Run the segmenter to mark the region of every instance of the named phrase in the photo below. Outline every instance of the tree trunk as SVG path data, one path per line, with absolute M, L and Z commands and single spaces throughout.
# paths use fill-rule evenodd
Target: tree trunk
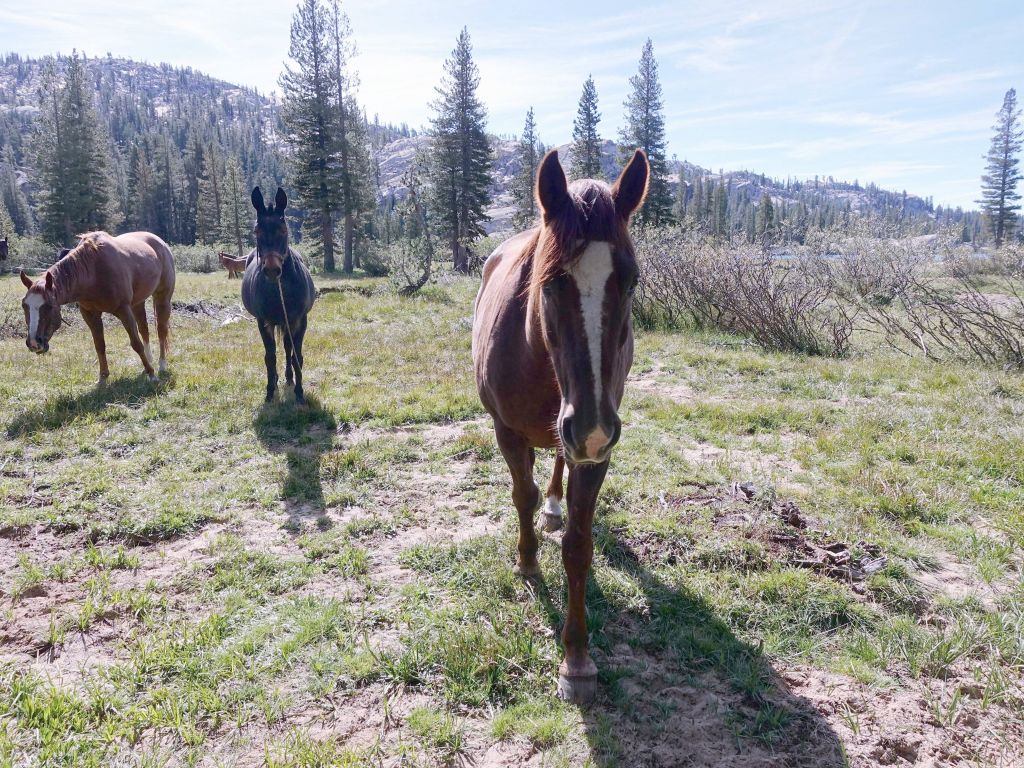
M 326 209 L 321 211 L 321 232 L 324 254 L 324 266 L 325 272 L 332 273 L 336 270 L 334 254 L 333 224 L 330 210 Z
M 346 274 L 352 273 L 354 267 L 353 246 L 354 228 L 353 217 L 351 212 L 346 211 L 344 218 L 344 247 L 343 270 Z

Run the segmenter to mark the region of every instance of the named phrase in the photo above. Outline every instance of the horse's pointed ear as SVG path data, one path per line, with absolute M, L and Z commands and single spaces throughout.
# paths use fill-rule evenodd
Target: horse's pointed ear
M 282 187 L 278 187 L 275 200 L 276 211 L 277 215 L 283 213 L 287 205 L 287 196 Z
M 647 192 L 649 173 L 649 166 L 646 154 L 642 149 L 637 149 L 632 158 L 620 175 L 612 189 L 612 193 L 616 209 L 620 216 L 627 220 L 643 203 Z
M 52 291 L 54 283 L 53 282 L 53 276 L 48 270 L 45 274 L 45 287 L 47 291 Z
M 21 280 L 25 286 L 25 287 L 30 289 L 32 287 L 33 283 L 32 279 L 26 274 L 24 270 L 21 270 L 20 275 Z
M 263 196 L 259 186 L 256 186 L 252 191 L 251 199 L 253 207 L 261 217 L 266 212 L 266 208 Z
M 544 157 L 539 168 L 537 178 L 536 195 L 546 220 L 562 211 L 569 201 L 568 186 L 565 174 L 560 163 L 557 150 L 551 150 Z

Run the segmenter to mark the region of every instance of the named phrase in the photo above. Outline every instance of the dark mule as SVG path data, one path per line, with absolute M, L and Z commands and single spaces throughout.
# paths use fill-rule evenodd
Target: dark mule
M 79 244 L 48 269 L 42 277 L 34 281 L 22 270 L 21 278 L 28 291 L 23 301 L 28 331 L 26 345 L 39 354 L 48 351 L 50 338 L 61 324 L 61 305 L 77 301 L 81 314 L 92 334 L 99 362 L 101 385 L 109 376 L 102 313 L 111 313 L 122 322 L 129 336 L 132 348 L 141 358 L 146 373 L 152 380 L 156 379 L 150 347 L 145 302 L 152 295 L 160 346 L 159 371 L 165 371 L 172 297 L 176 278 L 173 257 L 167 244 L 153 233 L 135 232 L 113 237 L 104 232 L 93 232 L 81 236 Z
M 287 199 L 284 189 L 278 188 L 274 205 L 266 208 L 260 188 L 256 186 L 252 193 L 252 203 L 258 215 L 255 227 L 256 247 L 248 256 L 242 283 L 242 298 L 244 306 L 256 319 L 265 350 L 267 377 L 267 402 L 274 398 L 277 386 L 275 329 L 281 332 L 285 353 L 285 376 L 287 384 L 292 384 L 294 370 L 294 394 L 297 402 L 304 402 L 302 383 L 302 345 L 307 326 L 307 316 L 316 298 L 312 277 L 297 252 L 288 246 L 288 230 L 284 215 Z
M 540 227 L 515 236 L 498 247 L 486 263 L 474 309 L 473 358 L 480 399 L 493 418 L 497 442 L 513 477 L 512 497 L 519 515 L 518 573 L 529 577 L 540 573 L 534 517 L 542 498 L 533 477 L 534 448 L 554 448 L 557 454 L 544 517 L 549 529 L 561 527 L 559 508 L 563 459 L 569 470 L 567 494 L 568 522 L 562 540 L 562 557 L 568 584 L 567 613 L 562 635 L 566 656 L 559 669 L 559 694 L 567 700 L 585 704 L 596 695 L 596 668 L 589 654 L 584 600 L 586 580 L 593 556 L 592 523 L 597 497 L 608 468 L 610 452 L 620 437 L 621 423 L 617 414 L 633 354 L 631 299 L 639 273 L 628 229 L 630 216 L 645 198 L 648 176 L 647 158 L 639 149 L 612 188 L 600 181 L 578 180 L 569 187 L 555 151 L 548 153 L 539 168 L 536 191 L 543 215 Z
M 9 255 L 9 244 L 8 237 L 3 237 L 5 238 L 0 239 L 0 261 L 6 260 Z

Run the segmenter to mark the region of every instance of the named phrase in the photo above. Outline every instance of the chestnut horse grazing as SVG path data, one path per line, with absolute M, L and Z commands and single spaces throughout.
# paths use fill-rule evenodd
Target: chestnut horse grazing
M 28 327 L 26 342 L 29 349 L 39 353 L 48 351 L 50 339 L 61 323 L 61 305 L 77 301 L 81 314 L 92 334 L 100 367 L 99 382 L 103 384 L 109 375 L 102 317 L 103 312 L 112 314 L 120 320 L 128 333 L 132 348 L 141 358 L 145 371 L 151 380 L 156 380 L 149 340 L 145 301 L 152 295 L 160 346 L 159 371 L 165 372 L 172 296 L 176 277 L 172 253 L 166 243 L 150 232 L 132 232 L 113 237 L 105 232 L 93 232 L 82 235 L 79 244 L 48 269 L 42 277 L 34 281 L 22 270 L 21 279 L 28 290 L 22 302 Z
M 562 543 L 562 557 L 568 581 L 568 607 L 562 637 L 566 656 L 559 669 L 559 695 L 565 700 L 586 704 L 596 695 L 596 667 L 589 654 L 584 602 L 586 581 L 593 555 L 592 524 L 597 497 L 609 465 L 610 452 L 620 437 L 621 423 L 617 414 L 633 355 L 631 300 L 639 273 L 628 229 L 630 216 L 644 201 L 649 176 L 646 155 L 638 149 L 613 187 L 596 180 L 580 180 L 568 185 L 555 150 L 547 154 L 539 168 L 536 192 L 543 215 L 540 227 L 513 237 L 500 245 L 486 262 L 475 305 L 472 350 L 479 396 L 493 419 L 497 442 L 512 475 L 512 495 L 519 519 L 517 574 L 530 577 L 540 573 L 534 515 L 542 500 L 533 476 L 535 448 L 553 448 L 557 452 L 544 515 L 547 529 L 559 528 L 563 460 L 569 469 L 567 496 L 568 520 Z
M 218 252 L 218 256 L 221 264 L 228 272 L 228 278 L 231 279 L 242 276 L 244 272 L 246 263 L 245 259 L 232 257 L 231 255 L 223 252 Z
M 276 348 L 275 329 L 280 332 L 285 350 L 285 376 L 287 384 L 292 385 L 294 372 L 294 392 L 297 403 L 303 403 L 302 369 L 303 361 L 302 346 L 307 327 L 307 316 L 316 299 L 316 291 L 309 271 L 297 252 L 288 246 L 288 229 L 284 214 L 287 203 L 286 193 L 279 186 L 274 205 L 266 206 L 259 186 L 253 189 L 251 200 L 257 214 L 255 229 L 256 248 L 248 255 L 241 290 L 243 303 L 248 312 L 255 317 L 264 346 L 267 377 L 266 401 L 273 400 L 277 387 Z

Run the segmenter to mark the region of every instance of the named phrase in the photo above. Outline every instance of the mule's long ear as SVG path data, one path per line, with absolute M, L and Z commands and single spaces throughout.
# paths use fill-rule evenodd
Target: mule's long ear
M 25 287 L 30 289 L 33 285 L 32 279 L 28 276 L 24 270 L 21 270 L 20 275 L 21 280 L 25 286 Z
M 560 163 L 557 150 L 551 150 L 545 155 L 538 170 L 536 195 L 546 220 L 559 214 L 569 202 L 568 186 L 565 174 Z
M 647 192 L 649 172 L 649 165 L 646 155 L 643 150 L 637 149 L 613 187 L 612 194 L 617 212 L 626 220 L 642 205 Z
M 266 212 L 266 208 L 263 196 L 259 186 L 257 186 L 252 190 L 251 201 L 253 206 L 257 212 L 261 217 Z
M 280 215 L 285 209 L 287 205 L 287 196 L 282 187 L 278 187 L 276 194 L 275 203 L 276 208 L 275 209 L 276 213 Z
M 52 291 L 54 286 L 52 273 L 48 271 L 45 274 L 45 287 L 47 291 Z

